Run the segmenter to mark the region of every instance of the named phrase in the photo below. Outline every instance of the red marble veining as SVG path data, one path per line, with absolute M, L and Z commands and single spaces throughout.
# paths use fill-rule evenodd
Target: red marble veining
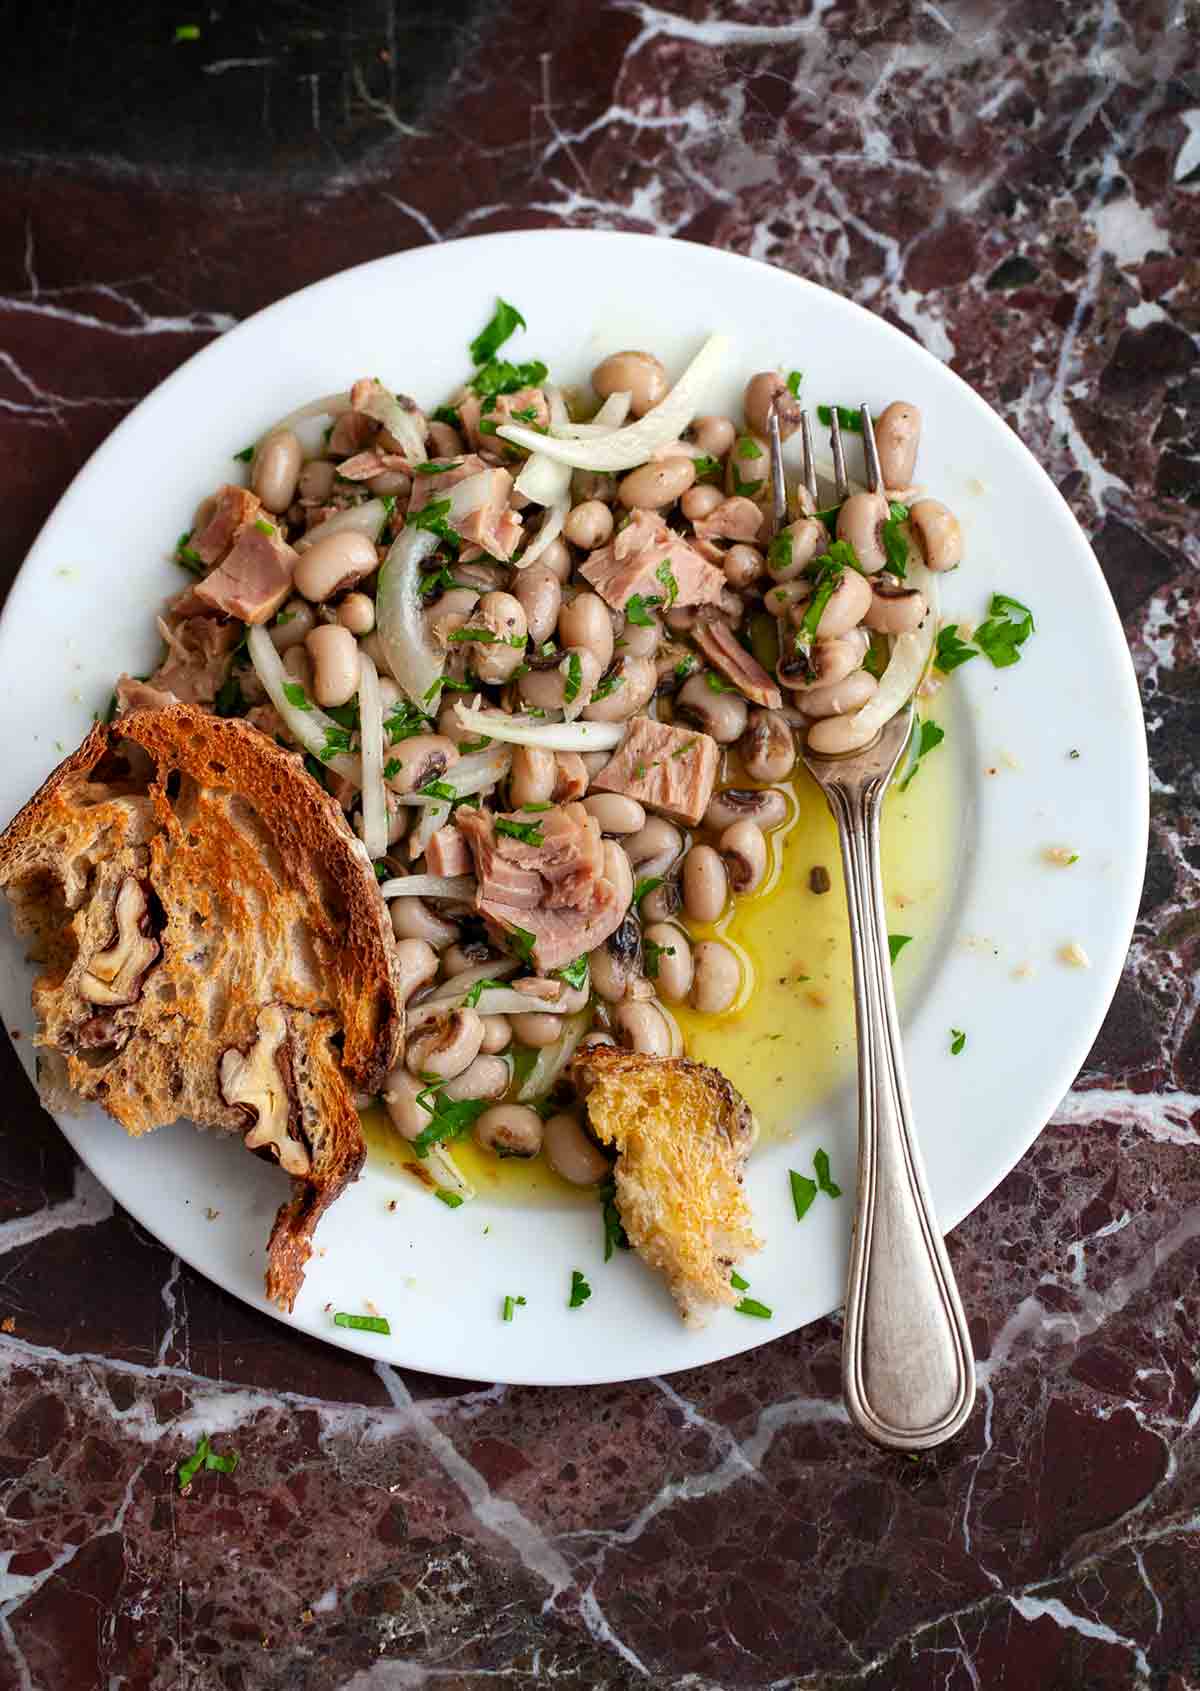
M 372 92 L 370 144 L 343 166 L 315 101 L 308 174 L 229 177 L 30 159 L 0 182 L 0 445 L 5 459 L 5 579 L 75 470 L 130 405 L 214 333 L 299 284 L 399 247 L 488 229 L 568 224 L 650 229 L 748 252 L 843 290 L 916 336 L 979 388 L 1042 457 L 1091 536 L 1123 615 L 1147 701 L 1153 771 L 1152 845 L 1142 914 L 1116 1004 L 1074 1090 L 1025 1160 L 950 1240 L 977 1344 L 980 1400 L 968 1430 L 949 1448 L 917 1460 L 873 1453 L 851 1434 L 840 1406 L 837 1319 L 695 1375 L 587 1391 L 481 1390 L 371 1367 L 244 1310 L 171 1259 L 80 1172 L 5 1048 L 0 1177 L 0 1502 L 0 1687 L 256 1690 L 563 1682 L 576 1686 L 984 1688 L 1200 1688 L 1200 1385 L 1196 1369 L 1200 1258 L 1197 749 L 1200 739 L 1196 508 L 1200 503 L 1200 74 L 1193 3 L 860 5 L 859 0 L 589 4 L 520 0 L 455 35 L 456 64 L 412 126 Z M 180 1497 L 174 1471 L 204 1432 L 242 1458 L 233 1476 L 206 1472 Z

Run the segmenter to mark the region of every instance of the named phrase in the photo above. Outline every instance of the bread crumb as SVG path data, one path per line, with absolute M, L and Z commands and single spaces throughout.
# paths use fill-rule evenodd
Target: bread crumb
M 813 1005 L 815 1008 L 822 1009 L 828 1006 L 828 1000 L 825 994 L 818 990 L 811 990 L 805 995 L 809 1003 Z
M 972 476 L 968 479 L 966 483 L 967 490 L 974 495 L 979 496 L 985 495 L 988 491 L 985 483 L 980 478 Z
M 0 1331 L 9 1334 L 14 1333 L 16 1329 L 15 1318 L 11 1315 L 4 1318 L 0 1323 Z
M 380 1317 L 380 1311 L 372 1300 L 368 1299 L 364 1301 L 364 1307 L 371 1316 L 376 1317 Z
M 1036 965 L 1030 961 L 1024 961 L 1012 970 L 1013 979 L 1024 980 L 1032 978 L 1036 972 Z
M 214 1220 L 222 1213 L 217 1209 L 210 1207 L 206 1207 L 205 1213 L 206 1219 L 210 1221 Z
M 1078 860 L 1078 853 L 1072 851 L 1069 847 L 1060 845 L 1046 847 L 1043 853 L 1043 857 L 1046 863 L 1056 866 L 1070 866 Z
M 1019 759 L 1012 753 L 1006 750 L 1001 753 L 1000 761 L 1006 768 L 1016 771 L 1020 771 L 1023 767 Z
M 1059 949 L 1058 960 L 1067 965 L 1085 969 L 1091 967 L 1091 961 L 1083 947 L 1077 941 L 1072 941 L 1065 944 Z
M 388 1203 L 387 1207 L 390 1212 L 395 1212 L 398 1208 L 398 1201 L 396 1198 L 392 1198 Z

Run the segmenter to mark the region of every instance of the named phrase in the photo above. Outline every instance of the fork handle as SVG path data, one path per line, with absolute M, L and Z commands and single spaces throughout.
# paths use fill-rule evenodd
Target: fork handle
M 857 1204 L 846 1291 L 843 1342 L 843 1390 L 848 1411 L 861 1432 L 880 1445 L 907 1451 L 931 1447 L 951 1438 L 969 1417 L 975 1394 L 973 1354 L 962 1305 L 928 1193 L 912 1121 L 892 979 L 879 852 L 879 818 L 886 779 L 853 791 L 833 786 L 826 793 L 838 825 L 849 908 L 858 1040 L 860 1105 Z

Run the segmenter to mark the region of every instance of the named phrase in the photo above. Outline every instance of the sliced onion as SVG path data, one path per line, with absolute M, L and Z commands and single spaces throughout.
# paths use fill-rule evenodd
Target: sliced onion
M 533 1012 L 555 1014 L 565 1014 L 565 1008 L 550 1002 L 533 999 L 529 995 L 507 988 L 490 988 L 483 991 L 473 1006 L 481 1016 L 496 1014 L 515 1015 Z
M 532 451 L 541 453 L 573 468 L 604 473 L 627 469 L 648 462 L 655 449 L 678 437 L 695 416 L 703 393 L 724 355 L 728 340 L 722 335 L 710 336 L 669 393 L 640 419 L 597 439 L 559 440 L 518 425 L 504 424 L 497 429 L 498 436 Z
M 443 671 L 444 657 L 431 641 L 425 625 L 420 587 L 421 566 L 438 546 L 438 535 L 427 529 L 406 526 L 392 545 L 379 573 L 376 602 L 377 630 L 389 670 L 414 705 L 428 707 Z M 493 484 L 490 470 L 468 476 L 449 490 L 450 510 L 446 519 L 452 527 L 484 505 Z
M 566 472 L 567 484 L 566 489 L 547 509 L 537 534 L 527 546 L 521 556 L 511 561 L 514 568 L 522 569 L 535 562 L 560 535 L 570 508 L 570 473 L 569 468 Z
M 316 398 L 297 408 L 275 423 L 267 433 L 294 429 L 296 425 L 312 418 L 323 416 L 339 416 L 351 408 L 351 396 L 348 390 Z
M 425 459 L 425 435 L 415 420 L 416 413 L 405 408 L 396 396 L 376 379 L 372 384 L 366 403 L 356 408 L 379 423 L 396 441 L 402 455 L 414 466 Z
M 364 533 L 374 543 L 378 543 L 388 512 L 388 505 L 381 498 L 374 498 L 330 516 L 295 542 L 295 550 L 303 552 L 317 542 L 337 533 L 348 532 Z
M 573 699 L 568 704 L 565 700 L 565 687 L 564 694 L 563 716 L 566 723 L 574 723 L 579 717 L 591 697 L 591 689 L 586 689 L 580 684 Z M 577 666 L 579 662 L 578 654 L 568 652 L 557 666 L 558 671 L 563 675 L 565 684 L 569 682 L 569 675 L 571 658 L 575 655 Z
M 456 709 L 460 723 L 465 729 L 489 735 L 496 740 L 518 745 L 542 747 L 547 750 L 585 752 L 615 749 L 626 733 L 626 724 L 598 722 L 551 723 L 518 716 L 497 718 L 458 703 Z
M 581 423 L 567 422 L 558 426 L 551 424 L 550 433 L 558 438 L 587 438 L 609 432 L 625 423 L 632 401 L 632 392 L 627 391 L 610 394 L 590 421 Z
M 380 893 L 385 900 L 408 896 L 458 899 L 473 898 L 478 884 L 473 876 L 467 875 L 454 877 L 423 874 L 385 880 L 380 885 Z
M 465 1202 L 477 1196 L 474 1188 L 459 1169 L 449 1151 L 438 1143 L 429 1148 L 424 1157 L 419 1158 L 419 1162 L 434 1175 L 438 1189 L 454 1192 Z
M 428 802 L 410 839 L 409 849 L 410 857 L 418 857 L 425 852 L 434 833 L 447 822 L 451 814 L 451 804 L 441 799 Z
M 329 769 L 357 787 L 362 787 L 363 777 L 361 759 L 346 753 L 339 753 L 330 758 L 324 756 L 329 740 L 327 736 L 331 730 L 336 737 L 344 735 L 344 730 L 313 703 L 302 709 L 291 703 L 284 689 L 297 684 L 284 667 L 264 625 L 254 625 L 248 630 L 248 648 L 253 666 L 275 709 L 286 724 L 294 739 Z
M 517 972 L 522 965 L 518 960 L 498 958 L 462 971 L 440 984 L 423 1000 L 421 1004 L 440 1003 L 465 997 L 473 986 L 481 980 L 503 980 Z
M 563 1032 L 555 1043 L 540 1050 L 533 1066 L 517 1094 L 517 1101 L 524 1103 L 545 1095 L 554 1084 L 571 1059 L 588 1028 L 592 1013 L 586 1009 L 565 1019 Z
M 900 634 L 893 643 L 888 664 L 872 697 L 849 721 L 853 743 L 844 747 L 847 751 L 859 749 L 873 741 L 879 732 L 912 698 L 926 671 L 934 646 L 938 617 L 936 579 L 910 547 L 907 578 L 909 584 L 925 594 L 928 608 L 925 618 L 916 631 Z
M 358 689 L 362 775 L 363 842 L 372 861 L 382 858 L 388 850 L 388 817 L 383 772 L 384 730 L 378 672 L 370 656 L 360 648 L 360 669 Z
M 502 743 L 494 743 L 481 751 L 462 758 L 439 778 L 439 782 L 453 789 L 456 797 L 467 797 L 490 789 L 501 781 L 508 772 L 511 765 L 511 751 Z M 398 796 L 398 802 L 407 805 L 430 806 L 445 802 L 418 792 Z
M 569 466 L 558 464 L 543 454 L 534 452 L 527 460 L 514 484 L 514 490 L 534 503 L 545 506 L 551 506 L 569 492 L 571 473 Z

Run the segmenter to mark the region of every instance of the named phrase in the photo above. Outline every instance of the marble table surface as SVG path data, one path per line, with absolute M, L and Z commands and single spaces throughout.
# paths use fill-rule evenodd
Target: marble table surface
M 298 285 L 393 250 L 492 229 L 572 225 L 644 230 L 747 252 L 847 293 L 913 335 L 978 388 L 1042 458 L 1094 543 L 1124 621 L 1145 698 L 1152 763 L 1152 840 L 1142 911 L 1117 1000 L 1077 1082 L 1021 1165 L 950 1238 L 978 1356 L 979 1406 L 952 1446 L 915 1460 L 874 1453 L 851 1433 L 839 1400 L 839 1321 L 833 1317 L 750 1355 L 693 1374 L 592 1390 L 485 1389 L 365 1364 L 236 1305 L 147 1238 L 79 1167 L 4 1045 L 0 1153 L 0 1688 L 312 1690 L 473 1685 L 974 1689 L 1200 1688 L 1200 1139 L 1200 788 L 1200 360 L 1200 13 L 1194 0 L 663 0 L 468 0 L 414 7 L 358 0 L 343 7 L 52 7 L 36 31 L 6 39 L 0 127 L 0 445 L 4 584 L 75 471 L 136 400 L 215 334 Z M 235 1474 L 204 1473 L 181 1498 L 175 1468 L 205 1431 L 242 1455 Z

